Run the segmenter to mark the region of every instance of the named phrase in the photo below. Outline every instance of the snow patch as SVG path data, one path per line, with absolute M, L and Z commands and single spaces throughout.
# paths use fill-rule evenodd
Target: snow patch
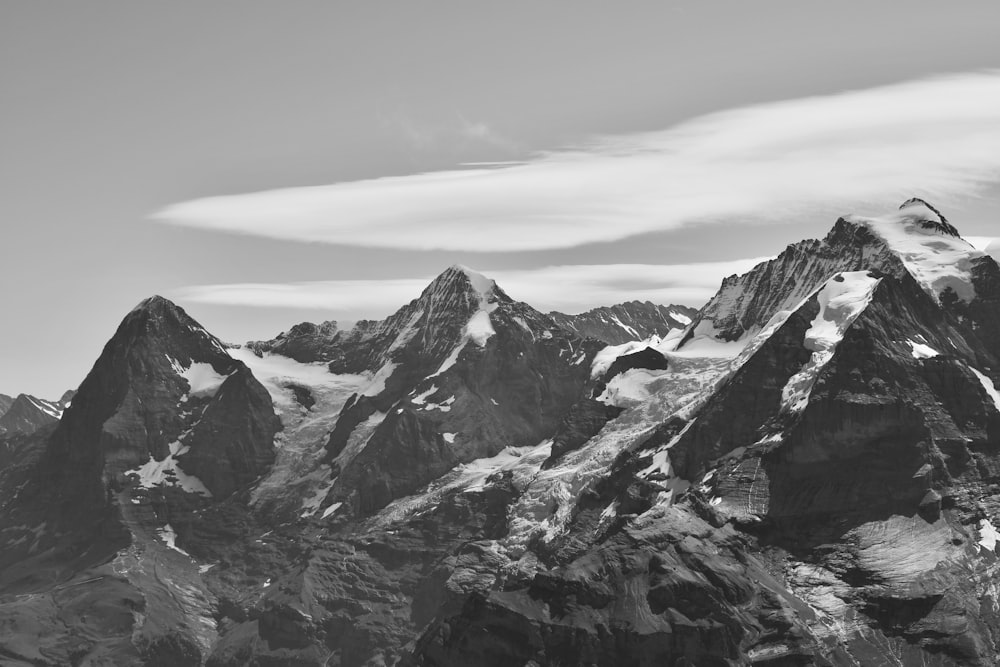
M 452 404 L 456 401 L 455 396 L 448 397 L 450 398 L 445 399 L 439 403 L 427 403 L 423 410 L 428 411 L 437 410 L 443 412 L 450 412 Z
M 167 547 L 184 555 L 190 558 L 190 554 L 185 551 L 176 545 L 177 534 L 169 523 L 167 523 L 162 528 L 157 531 L 157 533 L 161 540 L 165 543 Z
M 488 339 L 496 333 L 490 320 L 489 313 L 485 310 L 478 310 L 470 319 L 465 328 L 465 336 L 481 348 L 485 346 Z
M 817 294 L 820 310 L 805 333 L 804 346 L 813 353 L 801 370 L 789 379 L 782 391 L 782 412 L 798 412 L 805 408 L 818 375 L 832 357 L 845 332 L 870 302 L 875 289 L 882 279 L 873 277 L 866 271 L 840 273 L 827 281 Z
M 692 323 L 692 319 L 685 314 L 675 311 L 670 311 L 669 315 L 673 319 L 677 321 L 686 326 Z
M 218 373 L 211 364 L 202 362 L 192 362 L 189 367 L 185 367 L 178 361 L 167 355 L 167 358 L 170 362 L 175 372 L 186 380 L 189 386 L 188 395 L 198 397 L 206 396 L 211 397 L 215 395 L 222 384 L 229 376 Z
M 365 396 L 373 397 L 378 395 L 384 391 L 386 380 L 391 376 L 398 365 L 394 362 L 386 362 L 372 377 L 370 383 L 361 393 Z
M 976 375 L 984 389 L 991 398 L 997 410 L 1000 411 L 1000 394 L 997 390 L 991 379 L 976 369 L 969 366 L 970 370 Z
M 455 442 L 456 433 L 442 433 L 442 437 L 447 443 L 451 444 Z
M 151 455 L 149 461 L 137 468 L 126 471 L 125 475 L 137 475 L 139 487 L 149 489 L 159 485 L 178 487 L 187 492 L 208 497 L 213 497 L 211 493 L 200 479 L 183 471 L 177 461 L 177 457 L 182 455 L 188 451 L 189 447 L 184 445 L 179 441 L 168 444 L 169 454 L 163 460 L 157 461 Z
M 979 525 L 979 532 L 980 538 L 977 545 L 991 552 L 995 550 L 998 539 L 1000 539 L 1000 534 L 988 519 L 982 519 Z
M 337 502 L 332 504 L 324 510 L 321 516 L 321 519 L 325 519 L 333 514 L 342 506 L 343 502 Z
M 914 359 L 926 359 L 936 357 L 941 354 L 926 344 L 911 340 L 907 340 L 907 342 L 911 348 L 911 354 Z
M 431 388 L 425 391 L 410 399 L 411 403 L 418 405 L 424 405 L 426 401 L 425 399 L 439 390 L 436 385 L 432 385 Z

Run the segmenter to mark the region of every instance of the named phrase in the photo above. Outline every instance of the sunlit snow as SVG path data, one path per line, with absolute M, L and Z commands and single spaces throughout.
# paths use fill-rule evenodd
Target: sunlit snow
M 820 310 L 805 333 L 804 344 L 807 349 L 812 351 L 811 357 L 801 370 L 789 379 L 782 391 L 782 411 L 798 412 L 804 409 L 819 373 L 832 357 L 845 332 L 869 303 L 876 287 L 882 279 L 873 277 L 866 271 L 840 273 L 827 281 L 817 294 Z
M 168 444 L 169 455 L 158 462 L 151 456 L 148 462 L 137 468 L 127 471 L 126 475 L 137 475 L 140 488 L 149 489 L 159 485 L 179 487 L 185 491 L 205 496 L 211 497 L 211 493 L 201 480 L 194 476 L 186 473 L 180 468 L 176 458 L 187 452 L 189 448 L 178 441 Z
M 936 357 L 940 355 L 938 351 L 925 344 L 911 340 L 907 340 L 907 342 L 911 348 L 911 354 L 914 359 L 926 359 Z
M 897 253 L 909 272 L 936 300 L 944 289 L 951 287 L 959 298 L 967 302 L 976 297 L 971 277 L 973 261 L 986 255 L 964 239 L 947 234 L 932 227 L 921 225 L 922 221 L 940 222 L 940 216 L 918 201 L 888 215 L 875 218 L 849 216 L 848 220 L 865 225 L 885 241 L 890 248 Z
M 1000 411 L 1000 394 L 993 383 L 991 379 L 976 369 L 969 366 L 970 370 L 976 375 L 984 389 L 991 398 L 998 411 Z

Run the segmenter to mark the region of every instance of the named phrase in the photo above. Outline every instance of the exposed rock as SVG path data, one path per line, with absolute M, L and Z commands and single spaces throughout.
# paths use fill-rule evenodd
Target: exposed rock
M 557 325 L 582 337 L 591 337 L 612 345 L 617 345 L 631 341 L 648 339 L 652 336 L 665 337 L 672 331 L 681 330 L 691 323 L 698 311 L 693 308 L 677 305 L 662 306 L 649 302 L 632 301 L 608 307 L 600 307 L 574 316 L 552 311 L 549 315 Z

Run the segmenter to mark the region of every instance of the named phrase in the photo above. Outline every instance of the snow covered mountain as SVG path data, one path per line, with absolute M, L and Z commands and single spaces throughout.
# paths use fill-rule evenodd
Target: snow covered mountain
M 551 434 L 590 381 L 588 366 L 601 345 L 597 341 L 580 339 L 558 327 L 549 317 L 507 296 L 493 281 L 465 267 L 453 266 L 432 281 L 419 297 L 382 322 L 360 322 L 354 329 L 318 341 L 310 327 L 302 327 L 272 341 L 247 344 L 257 353 L 280 354 L 282 350 L 301 350 L 306 338 L 313 351 L 298 358 L 327 360 L 330 372 L 339 375 L 366 373 L 371 377 L 344 405 L 327 440 L 325 461 L 330 469 L 329 498 L 321 504 L 324 511 L 332 505 L 354 514 L 368 514 L 434 480 L 457 465 L 497 454 L 505 448 L 531 445 Z
M 745 275 L 730 277 L 685 330 L 649 331 L 636 326 L 663 307 L 614 313 L 633 339 L 606 344 L 508 297 L 493 281 L 462 266 L 451 267 L 391 317 L 342 330 L 333 322 L 297 325 L 272 340 L 225 347 L 175 305 L 154 296 L 127 315 L 56 427 L 0 440 L 0 654 L 15 664 L 326 665 L 992 665 L 1000 659 L 1000 593 L 997 589 L 1000 457 L 1000 266 L 967 243 L 933 206 L 913 199 L 888 217 L 842 217 L 823 240 L 800 242 Z
M 553 311 L 548 315 L 560 326 L 582 337 L 591 337 L 613 345 L 621 344 L 654 336 L 665 337 L 672 331 L 685 329 L 696 315 L 698 310 L 686 306 L 672 305 L 667 306 L 657 305 L 650 302 L 630 301 L 607 307 L 601 307 L 575 315 L 569 315 Z

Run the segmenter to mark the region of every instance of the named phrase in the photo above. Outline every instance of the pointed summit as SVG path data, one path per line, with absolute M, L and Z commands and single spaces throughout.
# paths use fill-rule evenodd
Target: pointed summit
M 762 263 L 746 274 L 726 278 L 717 294 L 703 309 L 681 343 L 683 348 L 700 339 L 709 342 L 745 342 L 789 313 L 838 272 L 875 270 L 899 279 L 907 273 L 937 302 L 946 291 L 945 299 L 971 303 L 997 270 L 991 259 L 962 238 L 940 212 L 922 199 L 914 198 L 904 202 L 899 209 L 877 217 L 849 215 L 840 218 L 823 240 L 806 240 L 789 246 L 773 260 Z M 719 349 L 727 355 L 736 354 L 742 349 L 741 344 Z
M 107 503 L 107 488 L 123 488 L 127 471 L 138 469 L 150 461 L 161 462 L 185 452 L 184 471 L 202 477 L 212 494 L 222 497 L 260 472 L 273 460 L 272 436 L 277 427 L 270 398 L 243 363 L 230 357 L 223 345 L 177 305 L 158 295 L 144 300 L 126 315 L 74 396 L 54 434 L 47 466 L 51 488 L 59 489 L 67 503 L 95 506 Z
M 942 213 L 936 208 L 923 199 L 916 197 L 912 197 L 899 206 L 900 211 L 911 209 L 907 212 L 915 212 L 922 208 L 927 210 L 934 214 L 937 218 L 937 222 L 948 224 L 948 221 Z M 934 220 L 928 215 L 929 221 Z M 958 235 L 956 229 L 953 234 Z M 953 231 L 955 229 L 949 225 Z
M 510 297 L 499 288 L 495 281 L 467 267 L 457 264 L 449 267 L 432 281 L 421 293 L 419 301 L 433 306 L 435 310 L 445 309 L 456 310 L 461 314 L 485 308 L 492 304 L 511 301 Z

